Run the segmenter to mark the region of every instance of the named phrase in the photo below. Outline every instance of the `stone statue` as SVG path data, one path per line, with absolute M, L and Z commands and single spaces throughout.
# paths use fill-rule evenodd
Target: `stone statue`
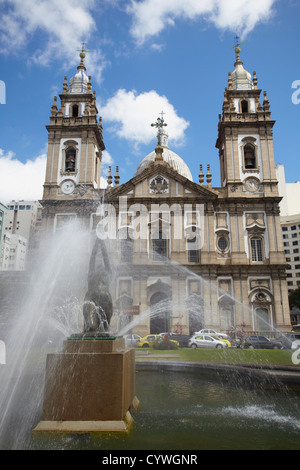
M 109 259 L 104 240 L 97 238 L 91 254 L 88 277 L 88 289 L 85 296 L 83 308 L 84 324 L 84 333 L 103 333 L 108 331 L 110 322 L 113 312 L 113 307 L 111 295 L 109 290 L 109 286 L 112 274 Z

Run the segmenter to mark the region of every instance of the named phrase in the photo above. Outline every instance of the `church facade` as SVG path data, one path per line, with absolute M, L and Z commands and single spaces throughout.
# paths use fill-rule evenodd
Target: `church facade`
M 273 125 L 269 102 L 265 92 L 262 99 L 255 72 L 251 75 L 244 68 L 237 45 L 234 71 L 229 73 L 222 110 L 219 119 L 216 146 L 219 152 L 221 187 L 213 187 L 209 166 L 205 169 L 200 165 L 199 182 L 194 182 L 190 171 L 183 159 L 170 150 L 163 114 L 153 125 L 157 128 L 157 145 L 154 151 L 144 158 L 129 181 L 120 185 L 118 171 L 113 179 L 109 172 L 107 189 L 100 189 L 101 159 L 104 148 L 101 119 L 98 115 L 95 96 L 84 63 L 84 51 L 81 52 L 81 62 L 74 77 L 64 81 L 60 109 L 55 97 L 50 116 L 47 165 L 42 204 L 43 208 L 43 231 L 49 233 L 55 232 L 75 217 L 91 235 L 105 238 L 110 251 L 115 275 L 111 286 L 116 316 L 131 324 L 131 331 L 142 335 L 167 331 L 189 334 L 201 328 L 212 328 L 217 331 L 237 331 L 240 327 L 248 331 L 265 332 L 290 329 L 290 320 L 285 270 L 286 266 L 279 216 L 279 201 L 273 147 Z

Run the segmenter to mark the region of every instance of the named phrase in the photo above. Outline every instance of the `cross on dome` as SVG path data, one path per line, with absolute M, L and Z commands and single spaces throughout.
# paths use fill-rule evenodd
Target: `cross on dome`
M 79 51 L 80 51 L 80 53 L 79 55 L 81 59 L 80 65 L 76 68 L 79 70 L 79 69 L 83 69 L 86 70 L 86 68 L 84 64 L 84 60 L 86 56 L 86 52 L 89 52 L 89 50 L 85 49 L 85 47 L 86 43 L 82 42 L 82 46 L 81 50 L 76 50 Z
M 240 54 L 241 50 L 240 46 L 245 42 L 239 42 L 239 37 L 235 36 L 236 44 L 233 48 L 235 49 L 236 59 L 234 66 L 235 68 L 231 75 L 233 89 L 239 89 L 244 90 L 253 88 L 253 84 L 251 75 L 248 71 L 244 69 L 242 60 L 240 58 Z
M 164 133 L 163 128 L 167 126 L 167 123 L 164 122 L 163 115 L 165 114 L 162 110 L 160 114 L 162 118 L 158 117 L 156 122 L 151 124 L 151 127 L 155 127 L 158 129 L 157 136 L 157 144 L 160 146 L 168 147 L 168 136 L 167 132 L 165 132 Z
M 243 63 L 240 58 L 240 54 L 241 50 L 240 46 L 245 43 L 243 42 L 239 42 L 239 36 L 235 36 L 236 44 L 234 47 L 236 55 L 236 61 L 234 65 L 240 64 L 243 65 Z
M 77 51 L 81 51 L 79 55 L 81 60 L 79 65 L 77 68 L 77 72 L 70 80 L 70 85 L 68 91 L 68 93 L 76 93 L 74 94 L 83 93 L 88 93 L 89 91 L 90 82 L 89 81 L 89 77 L 85 74 L 86 68 L 84 62 L 84 60 L 86 56 L 86 52 L 90 51 L 85 48 L 85 44 L 83 41 L 82 46 L 82 48 Z

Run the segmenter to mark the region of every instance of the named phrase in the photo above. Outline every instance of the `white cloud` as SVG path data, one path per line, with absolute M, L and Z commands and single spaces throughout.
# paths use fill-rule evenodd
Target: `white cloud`
M 92 15 L 95 4 L 94 0 L 2 0 L 2 7 L 4 11 L 1 16 L 0 29 L 0 53 L 9 53 L 22 51 L 38 33 L 39 35 L 40 48 L 36 49 L 29 60 L 42 65 L 47 65 L 53 61 L 63 58 L 69 62 L 69 66 L 78 65 L 79 57 L 73 52 L 81 47 L 81 42 L 87 42 L 96 29 L 96 24 Z M 95 79 L 100 82 L 102 70 L 107 64 L 100 49 L 96 49 L 89 54 L 86 60 Z
M 113 161 L 113 159 L 110 154 L 107 150 L 104 150 L 102 153 L 102 167 L 103 165 L 108 166 L 112 165 Z
M 110 98 L 104 106 L 101 106 L 101 113 L 104 122 L 112 123 L 111 127 L 106 126 L 106 131 L 114 132 L 118 137 L 123 138 L 131 142 L 137 147 L 141 144 L 148 144 L 156 138 L 156 133 L 150 123 L 154 123 L 162 110 L 165 114 L 164 118 L 167 124 L 167 129 L 169 136 L 171 142 L 178 145 L 184 143 L 185 131 L 190 123 L 178 116 L 176 111 L 172 105 L 165 96 L 159 96 L 155 90 L 139 94 L 134 90 L 128 91 L 123 89 L 119 89 L 112 98 Z
M 0 147 L 0 202 L 6 204 L 12 200 L 38 200 L 42 199 L 45 176 L 47 155 L 44 153 L 32 160 L 28 160 L 24 163 L 17 159 L 14 153 L 10 151 L 5 152 Z M 112 165 L 114 161 L 109 152 L 105 150 L 102 155 L 101 180 L 100 186 L 104 189 L 107 185 L 107 181 L 108 167 Z
M 151 37 L 156 36 L 166 27 L 175 25 L 175 20 L 187 19 L 196 21 L 205 20 L 214 24 L 217 28 L 230 30 L 239 34 L 243 37 L 252 30 L 259 22 L 268 20 L 272 14 L 272 8 L 276 0 L 186 0 L 184 1 L 180 0 L 145 0 L 139 1 L 135 0 L 131 0 L 131 5 L 126 9 L 133 17 L 131 33 L 139 44 L 143 44 L 145 40 Z
M 43 185 L 45 176 L 46 162 L 46 154 L 42 154 L 32 160 L 28 160 L 24 163 L 16 158 L 13 152 L 9 151 L 5 153 L 1 148 L 0 151 L 0 202 L 6 204 L 11 200 L 37 200 L 42 198 Z

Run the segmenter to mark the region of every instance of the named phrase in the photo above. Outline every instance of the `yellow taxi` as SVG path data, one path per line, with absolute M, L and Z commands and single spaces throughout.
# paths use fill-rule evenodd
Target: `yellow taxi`
M 153 344 L 156 342 L 162 342 L 165 340 L 164 336 L 157 334 L 151 334 L 144 336 L 145 337 L 139 339 L 137 343 L 137 347 L 147 348 L 149 347 L 153 347 Z M 179 342 L 178 342 L 174 340 L 168 340 L 172 343 L 175 343 L 176 347 L 179 347 Z

